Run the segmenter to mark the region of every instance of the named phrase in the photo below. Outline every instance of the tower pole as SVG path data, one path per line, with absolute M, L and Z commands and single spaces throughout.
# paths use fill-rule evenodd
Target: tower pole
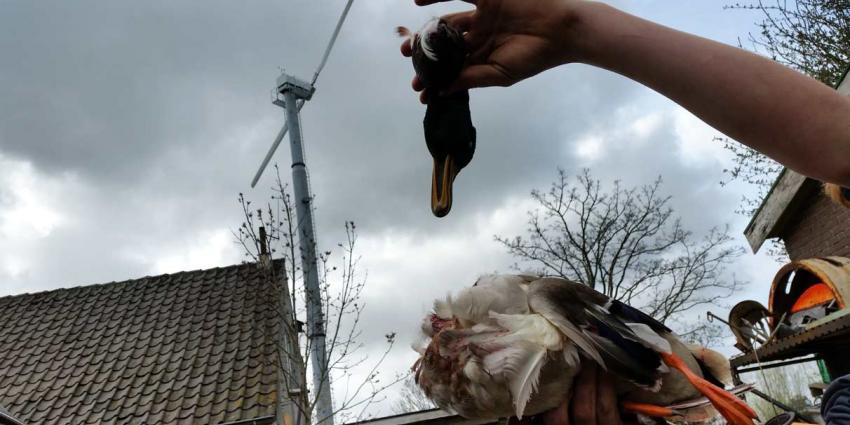
M 297 96 L 293 89 L 283 88 L 282 93 L 284 97 L 287 123 L 289 130 L 292 163 L 291 167 L 298 225 L 299 241 L 305 290 L 305 298 L 307 317 L 307 334 L 310 344 L 310 355 L 314 388 L 317 395 L 316 404 L 316 424 L 334 425 L 333 412 L 325 337 L 325 326 L 322 308 L 317 263 L 316 244 L 312 214 L 312 203 L 304 154 Z

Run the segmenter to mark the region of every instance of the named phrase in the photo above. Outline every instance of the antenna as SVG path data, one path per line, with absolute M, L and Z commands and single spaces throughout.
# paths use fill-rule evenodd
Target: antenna
M 263 172 L 285 135 L 289 133 L 292 162 L 291 166 L 298 227 L 299 249 L 301 254 L 307 318 L 307 334 L 310 344 L 310 357 L 316 402 L 316 424 L 334 425 L 333 410 L 325 336 L 325 328 L 318 274 L 317 255 L 317 243 L 312 214 L 313 210 L 312 205 L 313 200 L 309 185 L 309 178 L 304 153 L 300 119 L 300 112 L 306 102 L 311 99 L 315 91 L 315 84 L 328 58 L 354 0 L 348 0 L 310 83 L 282 71 L 277 80 L 272 103 L 286 109 L 286 120 L 261 164 L 250 186 L 255 187 Z

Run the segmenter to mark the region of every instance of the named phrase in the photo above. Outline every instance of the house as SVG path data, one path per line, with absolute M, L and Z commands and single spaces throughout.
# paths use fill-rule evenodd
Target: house
M 217 424 L 239 425 L 292 424 L 297 412 L 286 397 L 286 377 L 296 376 L 283 351 L 293 347 L 282 330 L 291 310 L 286 281 L 273 276 L 283 276 L 281 262 L 273 261 L 194 271 L 0 298 L 0 407 L 0 424 L 52 425 L 73 424 L 169 425 L 174 424 L 212 425 Z

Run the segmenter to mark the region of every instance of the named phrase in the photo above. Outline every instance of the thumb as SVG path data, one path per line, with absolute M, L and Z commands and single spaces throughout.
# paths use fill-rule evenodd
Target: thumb
M 449 93 L 461 90 L 482 87 L 500 86 L 505 87 L 512 85 L 515 81 L 504 69 L 501 65 L 495 64 L 481 64 L 469 66 L 463 69 L 458 77 L 447 91 Z

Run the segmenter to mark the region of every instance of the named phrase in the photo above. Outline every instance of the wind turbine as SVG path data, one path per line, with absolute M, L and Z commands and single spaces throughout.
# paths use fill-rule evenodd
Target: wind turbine
M 278 77 L 272 103 L 286 109 L 286 120 L 261 164 L 251 183 L 254 188 L 285 135 L 289 131 L 292 162 L 292 175 L 298 225 L 299 244 L 305 287 L 305 300 L 307 316 L 307 336 L 310 342 L 310 356 L 314 389 L 318 394 L 316 405 L 317 423 L 324 425 L 334 425 L 332 401 L 325 338 L 325 328 L 321 302 L 316 255 L 316 245 L 315 230 L 312 215 L 312 195 L 310 189 L 307 168 L 305 161 L 299 113 L 306 102 L 311 99 L 315 89 L 315 84 L 326 62 L 354 0 L 348 0 L 326 48 L 321 61 L 310 82 L 308 83 L 284 72 Z

